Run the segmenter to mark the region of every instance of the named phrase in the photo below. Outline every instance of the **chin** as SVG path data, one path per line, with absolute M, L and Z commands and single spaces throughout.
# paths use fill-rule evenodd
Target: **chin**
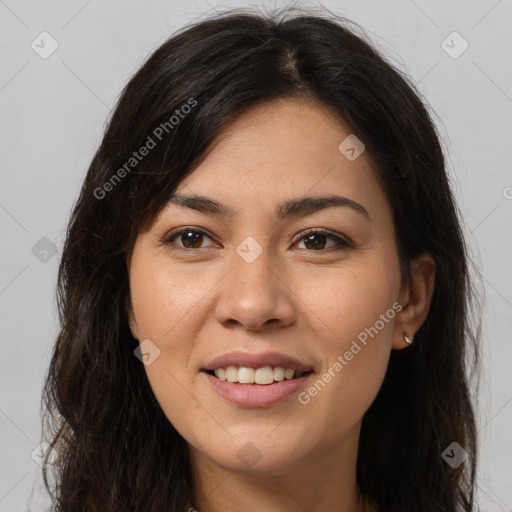
M 229 471 L 241 473 L 253 474 L 270 472 L 276 474 L 285 473 L 300 463 L 301 453 L 297 452 L 301 444 L 300 439 L 294 440 L 288 437 L 288 443 L 284 443 L 283 439 L 265 439 L 269 432 L 266 432 L 263 436 L 259 436 L 260 440 L 255 439 L 251 441 L 250 437 L 246 434 L 243 442 L 237 441 L 235 435 L 231 446 L 218 444 L 223 449 L 212 451 L 211 443 L 203 452 L 217 465 Z

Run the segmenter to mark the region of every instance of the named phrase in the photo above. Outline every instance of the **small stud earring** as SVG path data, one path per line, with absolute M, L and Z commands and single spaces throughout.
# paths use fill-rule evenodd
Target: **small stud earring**
M 407 343 L 410 344 L 412 343 L 413 339 L 409 339 L 405 333 L 404 334 L 404 338 Z

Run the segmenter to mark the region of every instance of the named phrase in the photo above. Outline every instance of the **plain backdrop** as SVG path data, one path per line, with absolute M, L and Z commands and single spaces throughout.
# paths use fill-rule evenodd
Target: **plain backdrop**
M 0 266 L 1 355 L 0 369 L 0 512 L 42 511 L 46 496 L 40 493 L 41 471 L 32 454 L 41 441 L 40 400 L 43 381 L 58 328 L 55 300 L 56 276 L 68 217 L 92 157 L 102 137 L 105 122 L 124 84 L 150 53 L 181 26 L 215 11 L 248 5 L 282 6 L 286 3 L 221 3 L 214 0 L 165 1 L 161 0 L 56 0 L 50 1 L 0 0 L 0 215 L 1 237 Z M 478 419 L 481 455 L 478 476 L 478 500 L 483 512 L 512 511 L 512 437 L 512 372 L 512 274 L 511 270 L 512 168 L 512 2 L 508 0 L 462 1 L 380 0 L 353 0 L 295 5 L 322 5 L 361 24 L 380 50 L 411 77 L 434 110 L 473 257 L 481 270 L 486 301 L 482 321 L 483 377 L 478 398 Z

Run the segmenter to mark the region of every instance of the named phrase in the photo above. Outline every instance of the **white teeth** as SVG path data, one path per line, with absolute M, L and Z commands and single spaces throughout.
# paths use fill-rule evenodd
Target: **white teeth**
M 244 367 L 240 367 L 238 371 L 238 382 L 241 383 L 254 383 L 255 377 L 255 370 L 251 368 Z
M 286 379 L 292 379 L 294 375 L 294 370 L 286 369 L 284 374 Z
M 221 380 L 233 383 L 254 383 L 264 385 L 273 383 L 275 381 L 282 381 L 285 379 L 289 380 L 294 378 L 294 374 L 297 377 L 302 376 L 304 372 L 288 369 L 278 366 L 273 368 L 269 366 L 266 366 L 255 369 L 248 367 L 241 367 L 229 366 L 226 368 L 219 368 L 213 373 Z
M 273 370 L 270 366 L 266 366 L 262 368 L 258 368 L 255 372 L 254 382 L 257 384 L 271 384 L 273 381 Z
M 273 379 L 276 381 L 280 381 L 284 380 L 285 376 L 285 371 L 283 367 L 275 367 L 274 370 Z
M 236 367 L 230 366 L 226 368 L 225 375 L 227 381 L 230 382 L 238 382 L 238 370 Z

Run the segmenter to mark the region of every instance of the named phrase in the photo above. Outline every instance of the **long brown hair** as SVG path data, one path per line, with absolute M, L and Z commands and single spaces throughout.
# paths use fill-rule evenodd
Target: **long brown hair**
M 392 207 L 403 279 L 409 279 L 409 260 L 424 251 L 433 257 L 437 266 L 435 289 L 428 316 L 408 350 L 393 351 L 381 390 L 363 418 L 357 466 L 359 492 L 384 512 L 435 512 L 475 511 L 474 495 L 477 446 L 474 411 L 468 384 L 479 367 L 478 328 L 471 325 L 471 309 L 475 299 L 460 216 L 451 191 L 439 136 L 426 104 L 408 76 L 391 65 L 355 23 L 336 15 L 289 8 L 264 14 L 243 9 L 222 13 L 182 28 L 155 51 L 126 85 L 110 118 L 100 146 L 94 156 L 70 218 L 58 276 L 57 294 L 60 328 L 44 388 L 44 428 L 59 458 L 43 472 L 55 511 L 181 511 L 190 506 L 193 484 L 186 442 L 167 419 L 152 393 L 142 362 L 133 354 L 138 345 L 129 330 L 125 304 L 129 301 L 128 260 L 139 230 L 150 225 L 181 181 L 197 167 L 224 124 L 252 106 L 278 98 L 297 97 L 319 101 L 338 114 L 362 142 L 377 165 L 379 178 Z M 468 453 L 465 462 L 453 468 L 441 454 L 455 441 Z M 142 156 L 141 147 L 153 146 Z

